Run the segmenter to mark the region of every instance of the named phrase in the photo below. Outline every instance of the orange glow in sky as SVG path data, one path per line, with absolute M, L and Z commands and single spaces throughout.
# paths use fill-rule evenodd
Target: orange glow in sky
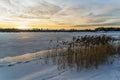
M 0 28 L 9 28 L 28 29 L 39 28 L 48 29 L 92 29 L 96 27 L 119 27 L 120 25 L 120 14 L 118 10 L 120 9 L 120 1 L 118 0 L 106 0 L 108 1 L 102 0 L 91 0 L 93 1 L 87 0 L 76 0 L 78 1 L 72 0 L 0 0 Z

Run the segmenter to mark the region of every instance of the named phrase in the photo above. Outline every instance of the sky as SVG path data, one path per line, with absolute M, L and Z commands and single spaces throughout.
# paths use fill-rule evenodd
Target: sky
M 57 29 L 92 29 L 96 27 L 119 27 L 120 25 L 120 0 L 0 0 L 0 28 L 18 28 L 22 27 L 33 28 L 40 28 Z

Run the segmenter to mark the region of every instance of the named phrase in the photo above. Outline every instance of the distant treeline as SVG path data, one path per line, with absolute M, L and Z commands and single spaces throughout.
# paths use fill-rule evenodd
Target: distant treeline
M 120 28 L 115 28 L 111 27 L 107 28 L 101 27 L 100 28 L 96 28 L 95 31 L 120 31 Z
M 14 29 L 16 28 L 10 29 L 11 28 L 7 29 L 0 29 L 0 32 L 81 32 L 90 31 L 94 31 L 92 30 L 87 30 L 89 29 L 85 30 L 80 30 L 72 29 L 68 30 L 62 29 L 56 30 L 58 29 L 54 30 L 56 29 L 24 29 L 26 30 L 18 29 Z
M 0 31 L 1 32 L 90 32 L 103 31 L 120 31 L 120 28 L 111 28 L 113 27 L 109 28 L 99 27 L 101 28 L 95 28 L 94 30 L 88 29 L 83 30 L 71 29 L 70 30 L 62 29 L 56 30 L 58 29 L 54 30 L 56 29 L 24 29 L 26 30 L 12 28 L 4 28 L 6 29 L 1 28 Z

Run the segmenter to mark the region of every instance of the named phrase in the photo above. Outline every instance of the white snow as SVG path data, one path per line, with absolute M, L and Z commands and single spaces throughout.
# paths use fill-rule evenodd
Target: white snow
M 17 63 L 12 66 L 8 66 L 8 65 L 5 66 L 0 68 L 0 72 L 1 72 L 0 76 L 0 80 L 119 80 L 120 78 L 120 59 L 116 58 L 115 62 L 113 64 L 109 64 L 108 66 L 108 64 L 100 66 L 99 69 L 93 69 L 85 70 L 87 69 L 82 70 L 79 72 L 78 72 L 74 70 L 73 71 L 69 70 L 65 69 L 67 70 L 62 70 L 58 71 L 57 66 L 53 64 L 46 64 L 45 65 L 44 60 L 40 59 L 34 60 L 26 63 L 24 62 L 17 64 Z
M 45 44 L 49 44 L 47 42 L 51 39 L 55 40 L 57 38 L 61 39 L 59 40 L 65 39 L 69 40 L 72 36 L 90 35 L 99 35 L 103 34 L 110 35 L 114 37 L 119 38 L 120 34 L 120 32 L 116 32 L 100 33 L 91 33 L 85 32 L 87 33 L 50 33 L 46 34 L 42 33 L 42 34 L 42 36 L 46 36 L 48 37 L 41 37 L 40 35 L 41 33 L 20 33 L 22 34 L 20 38 L 20 35 L 19 37 L 17 36 L 21 34 L 15 33 L 10 34 L 4 33 L 0 33 L 0 37 L 1 35 L 3 37 L 0 42 L 2 44 L 2 45 L 0 45 L 0 80 L 120 80 L 120 59 L 116 57 L 113 64 L 108 64 L 102 65 L 97 69 L 91 69 L 87 70 L 85 69 L 78 72 L 74 70 L 72 71 L 67 69 L 65 70 L 60 70 L 60 72 L 57 68 L 57 66 L 51 63 L 47 64 L 45 64 L 43 59 L 41 58 L 39 58 L 47 52 L 45 49 L 47 49 Z M 24 47 L 21 43 L 28 42 L 26 47 L 30 45 L 28 44 L 37 44 L 35 45 L 31 45 L 30 49 L 34 47 L 41 47 L 40 51 L 35 51 L 37 52 L 30 53 L 24 50 L 22 50 L 26 52 L 26 54 L 22 53 L 17 54 L 18 51 L 14 52 L 14 51 L 13 43 L 15 42 L 14 46 L 16 47 L 16 46 L 20 49 L 25 49 L 23 48 L 19 48 L 20 44 Z M 6 48 L 6 53 L 5 55 L 5 51 L 2 51 L 2 47 L 3 48 L 6 46 L 8 48 L 12 46 L 13 48 L 7 51 L 7 49 Z M 24 39 L 21 39 L 22 36 L 23 38 L 23 34 L 25 34 L 28 36 L 26 37 L 24 36 Z M 45 45 L 37 45 L 40 39 L 40 44 L 44 43 L 43 44 Z M 9 37 L 6 38 L 5 36 L 9 36 L 9 35 L 13 36 L 13 38 Z M 11 54 L 8 52 L 13 50 L 14 54 L 11 53 L 13 52 L 10 52 Z M 6 43 L 4 42 L 9 42 L 7 43 L 9 44 L 3 44 L 2 43 Z M 35 43 L 35 40 L 39 40 L 37 41 Z M 2 52 L 4 52 L 4 55 L 1 54 L 3 54 Z M 30 39 L 31 41 L 28 40 Z M 7 41 L 12 41 L 10 42 Z

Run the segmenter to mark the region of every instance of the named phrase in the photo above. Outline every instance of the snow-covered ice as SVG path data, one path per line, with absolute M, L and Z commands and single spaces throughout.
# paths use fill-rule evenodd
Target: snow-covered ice
M 120 32 L 109 32 L 105 33 L 89 32 L 79 32 L 75 33 L 0 33 L 0 73 L 0 80 L 120 80 L 120 61 L 117 57 L 113 64 L 105 65 L 100 66 L 99 69 L 81 70 L 83 71 L 77 72 L 78 71 L 62 70 L 58 71 L 57 66 L 52 64 L 45 64 L 43 58 L 42 60 L 41 56 L 44 55 L 48 48 L 49 42 L 52 38 L 53 41 L 60 40 L 68 40 L 72 38 L 74 36 L 94 35 L 100 35 L 104 34 L 109 35 L 113 37 L 118 38 L 120 37 Z M 37 58 L 36 56 L 37 54 Z

